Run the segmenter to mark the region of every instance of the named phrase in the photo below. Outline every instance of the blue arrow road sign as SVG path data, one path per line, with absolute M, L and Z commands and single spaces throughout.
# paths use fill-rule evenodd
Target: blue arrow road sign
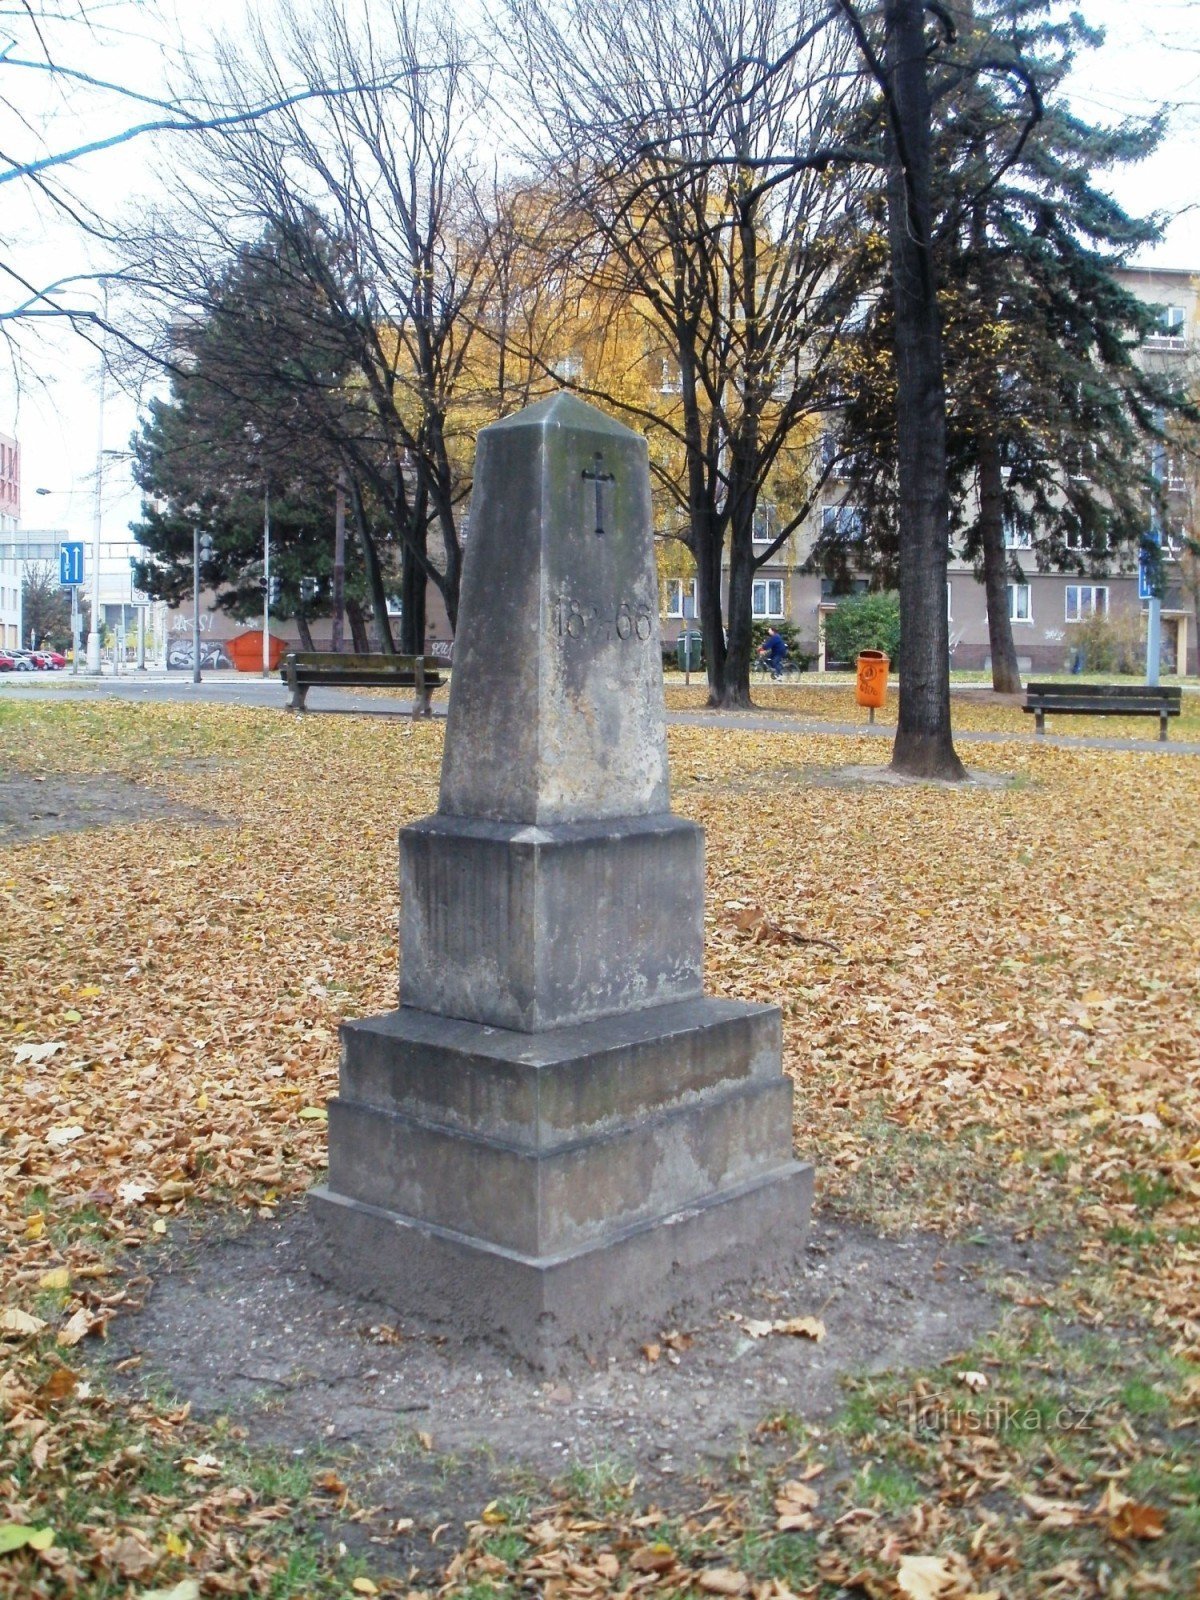
M 59 545 L 60 586 L 76 586 L 84 583 L 84 546 L 82 542 L 65 542 Z

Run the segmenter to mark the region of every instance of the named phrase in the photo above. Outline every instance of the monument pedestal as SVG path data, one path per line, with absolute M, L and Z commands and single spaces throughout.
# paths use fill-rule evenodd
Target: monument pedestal
M 573 397 L 562 393 L 480 432 L 438 812 L 401 831 L 401 1010 L 344 1027 L 340 1093 L 329 1106 L 329 1181 L 311 1197 L 320 1240 L 314 1265 L 324 1277 L 426 1323 L 498 1341 L 539 1367 L 553 1371 L 569 1348 L 602 1355 L 617 1334 L 651 1337 L 666 1316 L 709 1301 L 723 1287 L 791 1266 L 803 1251 L 813 1172 L 792 1156 L 792 1084 L 782 1073 L 779 1011 L 702 996 L 704 844 L 699 827 L 670 813 L 647 441 Z
M 321 1275 L 428 1323 L 497 1340 L 541 1370 L 555 1370 L 569 1348 L 598 1355 L 619 1332 L 651 1336 L 661 1316 L 706 1299 L 720 1286 L 789 1266 L 802 1251 L 811 1200 L 812 1168 L 791 1159 L 791 1083 L 779 1074 L 779 1013 L 774 1008 L 699 997 L 530 1035 L 408 1008 L 344 1027 L 340 1096 L 331 1102 L 329 1184 L 313 1194 Z

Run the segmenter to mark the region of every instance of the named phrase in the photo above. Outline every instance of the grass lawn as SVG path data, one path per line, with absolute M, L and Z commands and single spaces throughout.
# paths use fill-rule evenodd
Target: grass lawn
M 690 1510 L 660 1510 L 628 1476 L 586 1464 L 520 1498 L 480 1503 L 476 1522 L 447 1532 L 442 1595 L 664 1595 L 1000 1597 L 1200 1594 L 1200 765 L 1194 756 L 1039 746 L 1019 710 L 958 700 L 959 726 L 1013 731 L 1013 741 L 970 748 L 970 764 L 1009 779 L 1003 788 L 886 788 L 833 782 L 837 769 L 887 761 L 886 745 L 864 738 L 679 727 L 669 733 L 674 808 L 707 828 L 707 968 L 713 992 L 781 1004 L 798 1148 L 817 1162 L 820 1207 L 886 1232 L 923 1228 L 966 1239 L 983 1227 L 1056 1242 L 1065 1274 L 1041 1296 L 1011 1295 L 1001 1327 L 947 1367 L 855 1377 L 833 1422 L 815 1426 L 764 1395 L 759 1437 L 777 1445 L 769 1459 L 732 1444 L 728 1468 L 696 1480 Z M 408 1594 L 411 1584 L 326 1536 L 333 1458 L 280 1462 L 218 1425 L 196 1423 L 167 1396 L 133 1403 L 86 1368 L 87 1353 L 144 1292 L 175 1219 L 273 1214 L 305 1191 L 324 1165 L 324 1100 L 336 1087 L 338 1021 L 395 1005 L 396 827 L 436 808 L 441 725 L 165 704 L 0 703 L 0 765 L 53 790 L 61 774 L 138 782 L 215 822 L 162 818 L 49 834 L 0 849 L 0 1597 Z M 853 718 L 852 689 L 758 688 L 755 699 L 833 721 Z M 1173 738 L 1200 734 L 1200 698 L 1188 696 Z

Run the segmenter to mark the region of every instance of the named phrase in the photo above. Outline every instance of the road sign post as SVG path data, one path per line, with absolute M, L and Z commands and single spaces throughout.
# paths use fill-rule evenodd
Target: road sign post
M 1155 522 L 1149 533 L 1142 538 L 1139 555 L 1138 586 L 1139 599 L 1147 602 L 1146 662 L 1145 678 L 1147 686 L 1157 686 L 1159 682 L 1161 645 L 1161 612 L 1163 581 L 1161 544 L 1161 531 Z
M 62 587 L 77 587 L 84 583 L 84 547 L 82 542 L 64 542 L 59 545 L 59 582 Z

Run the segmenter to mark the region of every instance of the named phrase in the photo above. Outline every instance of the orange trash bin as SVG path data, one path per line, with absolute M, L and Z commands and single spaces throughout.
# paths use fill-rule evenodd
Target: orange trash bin
M 885 705 L 890 662 L 886 653 L 878 650 L 863 650 L 857 657 L 856 701 L 859 705 L 871 708 L 872 712 Z
M 225 649 L 239 672 L 261 672 L 263 664 L 262 630 L 249 630 L 224 643 Z M 286 640 L 272 634 L 269 638 L 269 671 L 276 671 L 288 645 Z

